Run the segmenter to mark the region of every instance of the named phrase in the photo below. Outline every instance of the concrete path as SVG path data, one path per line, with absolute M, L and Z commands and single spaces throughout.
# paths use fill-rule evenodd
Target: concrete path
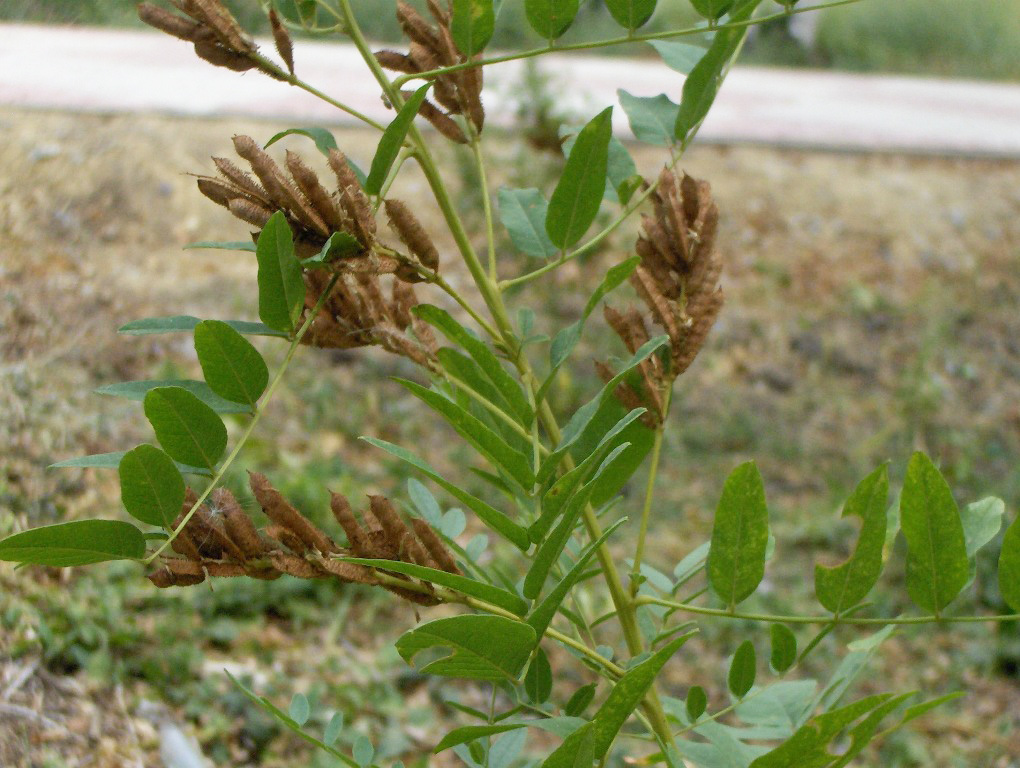
M 1020 158 L 1020 85 L 740 67 L 733 70 L 698 138 L 715 142 L 751 142 L 785 146 L 861 151 L 902 151 Z M 0 105 L 105 112 L 144 111 L 201 116 L 233 114 L 282 119 L 297 125 L 342 123 L 346 116 L 301 91 L 253 73 L 238 74 L 206 65 L 195 57 L 188 44 L 154 32 L 0 24 Z M 570 104 L 584 109 L 583 115 L 617 102 L 616 89 L 623 88 L 642 97 L 664 92 L 678 100 L 683 77 L 656 62 L 557 54 L 539 60 Z M 295 47 L 298 75 L 383 123 L 391 118 L 352 46 L 304 41 Z M 519 61 L 488 68 L 487 111 L 493 121 L 510 126 L 521 69 Z M 615 110 L 617 135 L 627 135 L 628 127 L 622 109 Z

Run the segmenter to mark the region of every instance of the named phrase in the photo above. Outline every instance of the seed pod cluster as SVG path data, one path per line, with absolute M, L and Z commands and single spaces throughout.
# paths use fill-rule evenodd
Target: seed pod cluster
M 159 6 L 147 2 L 141 3 L 138 7 L 139 18 L 146 24 L 175 37 L 192 43 L 198 56 L 211 64 L 240 72 L 256 69 L 276 79 L 286 79 L 283 72 L 257 55 L 257 47 L 252 39 L 242 28 L 221 0 L 170 0 L 171 4 L 186 16 L 181 16 Z M 284 59 L 292 72 L 292 61 Z
M 654 323 L 664 329 L 670 340 L 668 361 L 653 354 L 639 365 L 640 383 L 622 383 L 614 394 L 627 408 L 646 407 L 645 422 L 652 427 L 664 418 L 662 397 L 665 388 L 688 368 L 701 348 L 722 307 L 723 297 L 719 284 L 721 263 L 715 247 L 719 211 L 712 197 L 709 184 L 685 174 L 679 180 L 671 170 L 663 170 L 652 198 L 654 215 L 644 215 L 636 250 L 641 259 L 630 280 Z M 650 338 L 644 316 L 637 308 L 620 313 L 607 305 L 604 311 L 607 322 L 632 354 Z M 606 363 L 596 363 L 597 372 L 606 382 L 616 374 Z
M 163 556 L 159 569 L 148 576 L 157 587 L 186 586 L 202 583 L 206 578 L 248 576 L 271 581 L 285 574 L 304 579 L 335 578 L 343 582 L 378 585 L 380 581 L 374 569 L 334 559 L 338 555 L 408 562 L 453 573 L 461 573 L 450 550 L 436 532 L 423 520 L 415 520 L 410 528 L 384 496 L 369 496 L 369 508 L 362 512 L 360 523 L 345 496 L 332 493 L 331 510 L 349 540 L 349 548 L 342 548 L 287 501 L 262 473 L 249 473 L 251 492 L 272 524 L 260 532 L 229 490 L 217 487 L 210 496 L 209 503 L 200 505 L 170 546 L 178 556 Z M 418 605 L 434 605 L 438 603 L 428 582 L 411 582 L 420 585 L 418 589 L 389 585 L 385 588 Z M 174 523 L 177 527 L 198 498 L 189 487 L 181 514 Z
M 466 63 L 470 60 L 457 49 L 450 31 L 451 16 L 449 10 L 439 4 L 438 0 L 428 0 L 428 8 L 436 24 L 431 24 L 413 7 L 402 0 L 397 2 L 397 18 L 404 33 L 410 41 L 408 54 L 387 50 L 375 52 L 376 59 L 384 68 L 411 75 Z M 418 113 L 447 138 L 459 143 L 466 143 L 467 139 L 461 127 L 450 115 L 464 115 L 478 132 L 482 130 L 485 116 L 481 100 L 483 80 L 480 66 L 434 75 L 432 94 L 439 106 L 428 100 L 424 101 Z

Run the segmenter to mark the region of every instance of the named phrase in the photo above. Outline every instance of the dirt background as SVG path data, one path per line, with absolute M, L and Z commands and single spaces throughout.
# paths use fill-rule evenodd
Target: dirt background
M 658 497 L 666 511 L 650 559 L 667 571 L 707 530 L 724 471 L 748 457 L 758 460 L 768 484 L 778 539 L 789 560 L 772 579 L 773 591 L 803 597 L 817 549 L 831 562 L 846 549 L 850 529 L 836 526 L 837 499 L 877 463 L 891 458 L 900 477 L 910 449 L 924 449 L 940 461 L 963 502 L 991 494 L 1004 496 L 1012 520 L 1020 490 L 1020 162 L 835 154 L 697 146 L 683 162 L 688 172 L 711 181 L 721 209 L 727 307 L 709 346 L 678 390 L 678 436 L 672 437 Z M 151 116 L 97 116 L 6 109 L 0 116 L 0 516 L 0 534 L 66 517 L 117 515 L 116 474 L 45 470 L 46 464 L 73 456 L 124 449 L 149 436 L 137 405 L 90 394 L 104 383 L 194 371 L 188 336 L 118 337 L 114 329 L 133 318 L 175 314 L 254 320 L 254 262 L 248 253 L 180 250 L 191 241 L 246 239 L 248 229 L 200 196 L 187 172 L 210 172 L 209 155 L 231 156 L 230 135 L 245 132 L 261 140 L 288 126 L 235 119 L 197 121 Z M 193 725 L 199 721 L 178 703 L 159 701 L 143 681 L 107 685 L 85 670 L 56 667 L 39 654 L 36 628 L 7 615 L 0 636 L 0 765 L 156 765 L 158 721 L 168 712 Z M 1020 687 L 997 672 L 990 627 L 969 633 L 907 632 L 888 643 L 880 674 L 864 682 L 863 690 L 884 690 L 886 679 L 936 695 L 955 682 L 970 689 L 967 699 L 919 722 L 897 765 L 1013 766 L 1020 764 Z M 375 355 L 360 363 L 319 355 L 312 362 L 334 389 L 315 405 L 288 394 L 269 420 L 276 442 L 260 456 L 284 468 L 342 455 L 346 472 L 359 471 L 359 491 L 393 483 L 354 436 L 382 429 L 386 439 L 430 441 L 422 426 L 406 422 L 406 405 L 394 386 L 365 383 L 365 375 L 393 372 Z M 578 309 L 599 271 L 593 264 L 572 264 L 526 299 L 549 329 Z M 81 575 L 15 570 L 2 564 L 0 584 L 10 600 L 66 588 Z M 492 150 L 509 168 L 507 181 L 523 186 L 538 172 L 513 137 L 503 137 Z M 279 673 L 323 636 L 286 627 L 271 645 L 280 649 Z M 337 140 L 366 168 L 375 144 L 371 133 L 343 131 Z M 411 174 L 395 192 L 434 222 L 420 179 Z M 558 396 L 566 404 L 591 373 L 580 366 Z M 625 255 L 630 235 L 623 233 L 597 258 L 608 262 Z M 641 171 L 654 173 L 660 154 L 634 147 Z M 459 286 L 469 284 L 447 256 L 445 268 Z M 508 255 L 503 278 L 526 267 Z M 994 588 L 977 607 L 996 609 Z M 676 674 L 678 680 L 698 666 L 692 658 Z M 250 757 L 234 756 L 227 764 L 255 764 Z M 580 354 L 600 352 L 598 336 Z M 333 671 L 336 685 L 350 673 Z

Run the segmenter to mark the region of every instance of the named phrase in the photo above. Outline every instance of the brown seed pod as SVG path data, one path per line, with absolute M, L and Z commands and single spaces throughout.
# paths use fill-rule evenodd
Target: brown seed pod
M 306 544 L 295 534 L 285 527 L 280 525 L 272 525 L 265 528 L 266 533 L 274 542 L 282 545 L 296 554 L 301 555 L 305 555 L 310 551 Z
M 174 586 L 193 586 L 202 583 L 205 579 L 205 573 L 201 571 L 196 574 L 178 574 L 166 566 L 155 571 L 147 576 L 151 583 L 159 588 L 168 588 Z
M 222 67 L 239 72 L 247 71 L 256 67 L 256 63 L 246 55 L 227 48 L 215 42 L 200 41 L 194 44 L 194 49 L 197 55 L 204 60 L 216 66 Z
M 342 231 L 344 227 L 344 217 L 330 195 L 321 184 L 315 172 L 295 153 L 288 150 L 286 154 L 286 162 L 287 168 L 299 188 L 319 216 L 328 226 L 329 232 Z
M 229 207 L 230 200 L 240 197 L 243 193 L 235 187 L 220 180 L 208 177 L 198 177 L 197 184 L 200 192 L 206 197 L 215 203 L 224 207 Z
M 386 69 L 405 74 L 414 74 L 420 71 L 412 59 L 408 56 L 392 50 L 382 50 L 374 52 L 374 56 L 379 65 Z
M 270 8 L 269 19 L 276 49 L 287 67 L 290 74 L 294 76 L 293 44 L 289 33 L 283 24 L 274 8 Z
M 388 548 L 400 552 L 402 540 L 409 530 L 406 525 L 396 512 L 389 500 L 382 496 L 376 495 L 369 495 L 371 512 L 378 521 L 382 528 Z
M 200 16 L 215 33 L 225 47 L 230 50 L 240 54 L 254 52 L 256 48 L 230 12 L 220 0 L 189 0 L 189 6 L 195 9 Z
M 385 210 L 390 223 L 400 239 L 408 248 L 413 255 L 427 268 L 434 271 L 438 269 L 439 261 L 439 254 L 433 242 L 417 218 L 413 214 L 408 206 L 399 200 L 387 199 L 385 203 Z
M 268 517 L 274 522 L 288 529 L 301 539 L 308 547 L 324 554 L 338 551 L 336 545 L 323 533 L 286 501 L 280 492 L 273 487 L 262 473 L 249 473 L 249 481 L 254 495 Z
M 277 570 L 302 579 L 309 579 L 322 578 L 326 573 L 317 568 L 310 562 L 298 556 L 282 553 L 273 552 L 268 555 L 271 563 Z
M 230 559 L 240 562 L 244 560 L 244 554 L 238 545 L 233 542 L 226 532 L 219 519 L 219 509 L 215 515 L 208 505 L 204 505 L 199 508 L 189 524 L 189 528 L 193 526 L 192 536 L 203 555 L 217 559 Z
M 213 161 L 221 175 L 230 183 L 258 202 L 265 204 L 269 203 L 269 196 L 265 189 L 259 184 L 247 173 L 243 171 L 227 158 L 213 157 Z
M 333 559 L 325 558 L 319 564 L 322 568 L 342 581 L 358 583 L 369 585 L 378 585 L 379 581 L 372 568 L 351 563 L 342 562 Z
M 445 137 L 456 143 L 463 144 L 470 143 L 459 124 L 426 99 L 419 108 L 418 113 Z
M 402 0 L 398 0 L 396 13 L 399 24 L 409 39 L 435 51 L 439 45 L 438 37 L 432 28 L 418 12 L 417 10 Z
M 412 525 L 416 534 L 430 555 L 434 559 L 441 569 L 450 573 L 458 574 L 462 573 L 456 563 L 455 559 L 445 543 L 426 521 L 419 518 L 412 519 Z
M 366 532 L 357 520 L 347 499 L 340 494 L 331 491 L 331 511 L 345 533 L 351 548 L 358 557 L 369 557 L 371 548 L 370 540 Z
M 229 201 L 228 206 L 229 210 L 234 216 L 257 227 L 262 228 L 272 215 L 272 211 L 258 204 L 246 199 L 241 198 L 237 198 Z
M 183 18 L 162 8 L 146 2 L 139 5 L 137 11 L 141 22 L 180 39 L 192 42 L 202 41 L 211 31 L 207 32 L 203 25 L 192 20 Z
M 245 514 L 237 500 L 229 490 L 223 487 L 214 489 L 211 495 L 212 504 L 223 512 L 223 524 L 226 534 L 237 546 L 243 554 L 245 560 L 256 558 L 262 555 L 266 548 L 250 518 Z

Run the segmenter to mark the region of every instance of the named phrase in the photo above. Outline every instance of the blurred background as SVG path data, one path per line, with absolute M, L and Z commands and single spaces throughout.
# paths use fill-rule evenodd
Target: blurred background
M 813 563 L 843 560 L 854 543 L 855 527 L 838 519 L 842 502 L 860 479 L 886 460 L 897 488 L 911 450 L 926 450 L 940 465 L 961 503 L 999 495 L 1012 521 L 1020 503 L 1020 157 L 817 150 L 697 142 L 682 162 L 687 172 L 711 182 L 720 208 L 726 306 L 705 350 L 679 382 L 656 493 L 658 512 L 648 562 L 665 573 L 707 537 L 724 477 L 739 462 L 756 459 L 765 477 L 778 552 L 750 609 L 817 613 L 811 585 Z M 134 318 L 162 315 L 255 319 L 254 267 L 250 254 L 181 249 L 196 240 L 245 240 L 248 229 L 199 195 L 188 173 L 210 173 L 210 155 L 231 156 L 230 136 L 244 132 L 261 141 L 302 121 L 32 109 L 4 104 L 0 120 L 0 535 L 60 520 L 121 514 L 116 473 L 46 467 L 71 456 L 127 449 L 152 438 L 138 404 L 94 394 L 93 389 L 120 380 L 197 377 L 200 373 L 188 336 L 117 337 L 116 328 Z M 295 692 L 311 699 L 313 728 L 340 710 L 348 719 L 341 745 L 370 735 L 380 756 L 410 765 L 461 765 L 453 755 L 427 756 L 456 713 L 445 700 L 486 707 L 489 691 L 418 677 L 396 655 L 391 642 L 418 618 L 408 607 L 373 592 L 319 582 L 226 580 L 193 588 L 157 591 L 128 563 L 63 571 L 0 566 L 0 767 L 67 768 L 74 766 L 184 766 L 199 753 L 216 766 L 330 766 L 275 724 L 227 682 L 225 668 L 284 708 Z M 382 492 L 407 505 L 406 471 L 356 438 L 364 434 L 423 449 L 443 472 L 487 493 L 465 468 L 468 452 L 387 377 L 419 375 L 402 361 L 370 350 L 332 354 L 306 349 L 227 483 L 252 508 L 243 470 L 259 469 L 332 534 L 327 488 L 353 497 Z M 1020 79 L 1020 0 L 875 0 L 762 26 L 745 49 L 742 65 L 1018 83 Z M 901 631 L 884 643 L 854 694 L 920 688 L 928 697 L 963 689 L 969 693 L 877 746 L 860 765 L 1020 767 L 1020 634 L 1015 626 L 974 625 Z M 506 101 L 508 126 L 489 135 L 490 183 L 551 190 L 559 174 L 558 136 L 591 116 L 563 106 L 560 94 L 572 85 L 543 70 L 525 68 Z M 537 332 L 551 334 L 574 319 L 604 268 L 631 253 L 637 230 L 633 221 L 593 254 L 508 297 L 512 309 L 534 309 Z M 704 684 L 715 707 L 725 700 L 724 661 L 740 640 L 732 625 L 708 623 L 671 665 L 666 692 L 681 697 L 690 684 Z M 139 29 L 132 1 L 3 0 L 0 22 Z M 558 413 L 571 412 L 599 386 L 591 361 L 622 352 L 597 316 L 550 396 Z M 462 153 L 438 147 L 475 238 L 484 232 L 472 167 Z M 995 545 L 979 564 L 977 587 L 954 610 L 1004 612 L 994 584 Z M 898 556 L 873 595 L 876 616 L 908 611 Z M 600 1 L 586 2 L 567 42 L 620 34 Z M 411 168 L 394 189 L 437 234 L 442 231 L 420 176 Z M 519 2 L 506 0 L 493 47 L 533 45 Z M 399 40 L 390 4 L 357 0 L 358 15 L 372 39 Z M 834 631 L 801 675 L 826 677 L 857 632 Z M 378 137 L 351 125 L 336 125 L 337 143 L 366 168 Z M 648 30 L 674 28 L 697 20 L 687 3 L 663 0 Z M 247 30 L 264 35 L 267 25 L 255 0 L 226 0 Z M 568 657 L 553 657 L 570 672 L 553 693 L 561 699 L 592 677 Z M 510 277 L 538 267 L 501 241 L 500 276 Z M 640 172 L 657 174 L 663 152 L 628 142 Z M 451 242 L 438 234 L 449 280 L 467 288 Z M 639 470 L 620 508 L 633 516 L 645 477 Z M 311 143 L 293 136 L 285 145 L 317 163 Z M 654 64 L 648 45 L 612 50 Z M 272 366 L 284 351 L 265 339 L 258 343 Z M 20 72 L 8 66 L 0 83 L 15 92 Z M 481 533 L 470 521 L 459 539 L 465 547 Z M 500 549 L 489 541 L 481 559 L 499 559 Z M 623 288 L 610 303 L 631 301 Z M 601 613 L 597 594 L 585 608 Z M 757 629 L 760 655 L 768 632 Z M 342 98 L 343 85 L 322 86 Z

